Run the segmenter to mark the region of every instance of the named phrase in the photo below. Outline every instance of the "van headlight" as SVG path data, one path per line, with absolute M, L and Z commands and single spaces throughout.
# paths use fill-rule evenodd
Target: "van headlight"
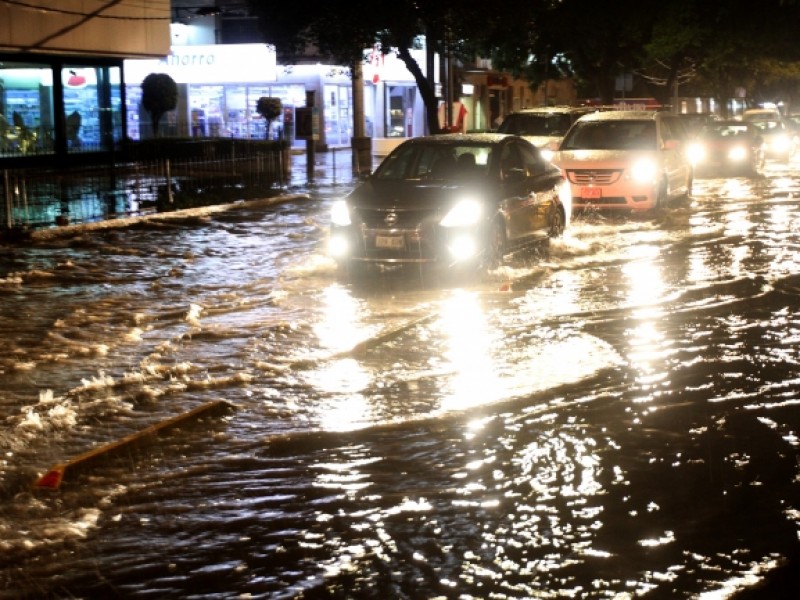
M 343 200 L 336 200 L 331 207 L 331 221 L 333 225 L 340 226 L 348 226 L 352 223 L 349 209 L 346 202 Z
M 482 214 L 482 207 L 481 203 L 474 199 L 463 199 L 458 202 L 452 207 L 441 221 L 440 225 L 444 227 L 466 227 L 475 225 L 480 221 Z
M 692 164 L 697 164 L 705 160 L 705 154 L 706 156 L 705 148 L 702 144 L 698 143 L 692 143 L 687 149 L 687 157 Z
M 633 163 L 630 171 L 632 179 L 638 183 L 651 183 L 657 179 L 657 168 L 655 163 L 652 159 L 646 158 L 642 158 Z
M 778 135 L 773 138 L 772 142 L 772 147 L 774 151 L 779 152 L 783 152 L 788 151 L 791 145 L 790 138 L 785 135 Z
M 729 160 L 733 162 L 740 162 L 746 159 L 748 155 L 747 149 L 743 146 L 734 146 L 729 150 L 728 155 Z

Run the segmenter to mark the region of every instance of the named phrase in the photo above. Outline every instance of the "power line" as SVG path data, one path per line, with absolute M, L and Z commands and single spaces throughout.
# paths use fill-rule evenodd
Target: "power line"
M 75 11 L 55 8 L 51 8 L 33 4 L 19 0 L 0 0 L 3 4 L 44 13 L 50 13 L 62 15 L 76 16 L 84 18 L 88 17 L 100 19 L 122 20 L 133 21 L 160 21 L 167 20 L 171 17 L 167 15 L 161 17 L 108 15 L 102 14 L 96 14 L 96 11 L 88 12 Z

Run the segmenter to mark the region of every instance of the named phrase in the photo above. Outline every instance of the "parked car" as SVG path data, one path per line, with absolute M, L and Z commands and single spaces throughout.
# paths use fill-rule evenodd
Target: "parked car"
M 499 133 L 511 134 L 520 136 L 538 147 L 548 161 L 552 158 L 553 152 L 552 148 L 558 144 L 575 121 L 582 116 L 598 109 L 587 107 L 557 106 L 559 107 L 542 107 L 526 109 L 508 114 L 497 129 Z
M 569 190 L 558 168 L 543 159 L 536 147 L 519 137 L 495 133 L 469 134 L 448 134 L 407 139 L 392 151 L 372 174 L 345 198 L 332 205 L 329 252 L 342 266 L 355 275 L 372 267 L 384 270 L 394 267 L 410 266 L 474 272 L 498 266 L 508 252 L 518 247 L 543 241 L 562 234 L 569 218 Z
M 704 126 L 688 148 L 688 155 L 694 167 L 696 174 L 744 175 L 751 176 L 757 175 L 765 161 L 764 140 L 757 126 L 751 122 L 732 120 L 715 121 Z
M 571 186 L 573 208 L 621 209 L 643 211 L 660 206 L 672 197 L 691 194 L 693 170 L 686 153 L 685 142 L 686 134 L 677 117 L 666 112 L 644 111 L 610 111 L 593 113 L 580 118 L 565 136 L 553 161 L 562 169 Z
M 765 153 L 767 157 L 787 160 L 792 157 L 796 149 L 798 135 L 782 118 L 779 119 L 761 120 L 751 121 L 759 129 L 765 145 Z

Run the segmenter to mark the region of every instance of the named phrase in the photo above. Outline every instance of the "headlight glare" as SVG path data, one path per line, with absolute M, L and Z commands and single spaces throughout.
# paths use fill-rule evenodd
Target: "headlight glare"
M 564 179 L 558 187 L 558 196 L 561 203 L 564 208 L 566 219 L 565 226 L 569 226 L 572 212 L 572 194 L 570 182 Z
M 746 148 L 742 146 L 734 146 L 729 150 L 728 155 L 729 160 L 736 162 L 744 161 L 747 157 L 748 153 Z
M 348 226 L 352 223 L 348 206 L 344 200 L 336 200 L 331 207 L 331 223 L 337 226 Z
M 657 176 L 657 170 L 655 162 L 647 157 L 636 161 L 631 167 L 631 176 L 637 183 L 650 183 L 656 180 Z
M 706 155 L 705 148 L 702 144 L 698 143 L 693 143 L 688 147 L 687 152 L 687 156 L 692 164 L 698 164 L 704 160 Z
M 334 258 L 339 259 L 346 257 L 350 252 L 350 245 L 346 237 L 342 235 L 335 235 L 330 238 L 328 245 L 328 255 Z
M 458 261 L 462 261 L 467 260 L 473 257 L 477 254 L 478 247 L 474 238 L 468 235 L 460 235 L 452 240 L 448 245 L 449 250 L 453 258 Z
M 790 140 L 788 136 L 780 135 L 773 138 L 772 142 L 772 146 L 773 150 L 779 152 L 783 152 L 788 150 L 790 146 Z
M 482 207 L 480 203 L 473 199 L 464 199 L 455 204 L 448 212 L 441 221 L 441 226 L 446 227 L 465 227 L 472 226 L 478 223 L 481 217 L 482 211 Z

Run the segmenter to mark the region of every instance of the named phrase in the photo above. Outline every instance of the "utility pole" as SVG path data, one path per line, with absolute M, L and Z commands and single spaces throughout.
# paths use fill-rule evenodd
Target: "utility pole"
M 306 138 L 306 161 L 307 181 L 310 183 L 314 181 L 315 153 L 315 146 L 316 142 L 315 135 L 313 135 L 314 130 L 313 119 L 312 115 L 312 133 Z M 306 106 L 313 116 L 315 104 L 315 90 L 306 90 Z
M 357 59 L 352 69 L 353 128 L 353 136 L 351 140 L 353 173 L 356 177 L 370 174 L 372 165 L 371 138 L 366 136 L 365 127 L 364 94 L 363 61 Z

